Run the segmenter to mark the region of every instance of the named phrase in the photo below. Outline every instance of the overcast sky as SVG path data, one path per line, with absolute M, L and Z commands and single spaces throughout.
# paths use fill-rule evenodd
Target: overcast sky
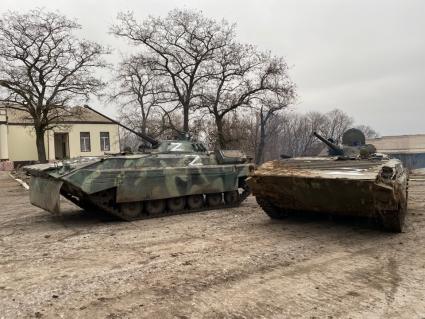
M 116 61 L 119 54 L 119 46 L 125 52 L 124 41 L 115 38 L 107 32 L 119 11 L 133 11 L 141 20 L 148 15 L 166 15 L 168 11 L 176 7 L 202 10 L 205 15 L 218 19 L 224 18 L 237 24 L 237 31 L 240 41 L 257 45 L 260 49 L 271 50 L 274 54 L 283 56 L 291 67 L 291 76 L 298 88 L 299 100 L 294 109 L 304 112 L 312 110 L 323 111 L 339 108 L 353 116 L 358 124 L 369 124 L 382 135 L 425 133 L 425 0 L 307 0 L 176 0 L 172 1 L 158 0 L 130 0 L 114 1 L 74 0 L 70 1 L 52 0 L 0 0 L 0 13 L 10 10 L 24 11 L 36 7 L 43 7 L 50 10 L 59 10 L 70 17 L 76 18 L 83 27 L 82 33 L 85 37 L 111 46 L 117 49 L 110 61 Z M 114 107 L 104 107 L 96 101 L 91 101 L 92 105 L 110 115 L 115 116 Z

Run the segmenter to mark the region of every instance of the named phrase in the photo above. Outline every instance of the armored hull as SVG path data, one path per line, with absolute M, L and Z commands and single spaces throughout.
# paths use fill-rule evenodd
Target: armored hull
M 267 162 L 259 167 L 247 182 L 261 207 L 272 218 L 282 218 L 290 212 L 309 211 L 338 215 L 355 216 L 360 216 L 378 219 L 386 230 L 397 232 L 402 231 L 407 204 L 407 190 L 408 176 L 406 171 L 399 160 L 382 158 L 358 159 L 343 159 L 339 157 L 315 157 L 311 158 L 296 158 Z
M 164 141 L 157 149 L 147 154 L 122 155 L 71 161 L 61 163 L 33 165 L 25 168 L 31 176 L 30 197 L 31 203 L 48 211 L 56 214 L 60 212 L 60 194 L 84 209 L 98 209 L 126 220 L 136 219 L 148 216 L 155 216 L 170 212 L 178 212 L 238 205 L 250 194 L 245 181 L 253 167 L 240 151 L 225 151 L 209 152 L 201 144 L 188 141 Z

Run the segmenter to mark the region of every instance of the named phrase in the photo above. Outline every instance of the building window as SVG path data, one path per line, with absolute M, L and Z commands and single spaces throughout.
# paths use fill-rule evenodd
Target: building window
M 80 146 L 81 152 L 89 152 L 91 151 L 90 138 L 90 132 L 80 132 Z
M 100 132 L 100 141 L 101 151 L 110 151 L 110 143 L 109 132 Z

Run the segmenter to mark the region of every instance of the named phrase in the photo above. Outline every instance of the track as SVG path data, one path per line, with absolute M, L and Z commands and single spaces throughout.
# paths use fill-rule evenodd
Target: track
M 145 219 L 156 218 L 174 215 L 201 212 L 205 211 L 238 207 L 251 193 L 249 188 L 246 184 L 241 186 L 242 191 L 237 191 L 238 195 L 236 201 L 228 202 L 222 199 L 220 204 L 216 205 L 208 205 L 207 194 L 203 194 L 204 200 L 201 208 L 192 209 L 186 204 L 184 208 L 180 210 L 174 211 L 169 210 L 166 206 L 162 212 L 152 214 L 146 213 L 146 208 L 142 210 L 135 216 L 129 216 L 123 213 L 119 204 L 115 203 L 115 191 L 113 190 L 99 194 L 95 197 L 87 197 L 85 202 L 90 204 L 88 205 L 83 205 L 80 199 L 66 192 L 62 192 L 60 194 L 81 208 L 88 210 L 102 211 L 106 213 L 126 221 L 132 221 Z M 145 203 L 141 202 L 140 201 L 141 207 L 146 207 Z M 223 198 L 225 199 L 224 194 L 220 193 Z

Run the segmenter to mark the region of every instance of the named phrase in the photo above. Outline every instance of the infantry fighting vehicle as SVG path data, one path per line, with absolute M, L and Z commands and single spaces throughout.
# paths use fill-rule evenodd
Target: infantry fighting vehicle
M 332 140 L 324 138 L 317 133 L 313 134 L 329 147 L 328 156 L 289 158 L 267 162 L 261 165 L 247 181 L 258 203 L 267 214 L 273 219 L 280 219 L 291 213 L 303 211 L 309 211 L 339 215 L 368 217 L 379 221 L 385 230 L 396 232 L 402 231 L 407 205 L 407 192 L 408 176 L 407 171 L 399 160 L 390 158 L 383 154 L 377 154 L 374 146 L 365 144 L 365 137 L 361 131 L 354 129 L 350 129 L 343 134 L 342 145 L 335 144 Z
M 83 158 L 48 164 L 38 164 L 25 167 L 26 172 L 31 175 L 30 196 L 31 203 L 52 213 L 60 213 L 60 194 L 83 209 L 93 209 L 100 210 L 127 220 L 131 220 L 147 216 L 155 216 L 167 212 L 199 210 L 239 205 L 250 193 L 245 181 L 253 167 L 241 151 L 208 151 L 204 145 L 187 139 L 157 141 L 145 135 L 138 134 L 150 143 L 153 148 L 144 153 L 111 155 L 95 158 Z

